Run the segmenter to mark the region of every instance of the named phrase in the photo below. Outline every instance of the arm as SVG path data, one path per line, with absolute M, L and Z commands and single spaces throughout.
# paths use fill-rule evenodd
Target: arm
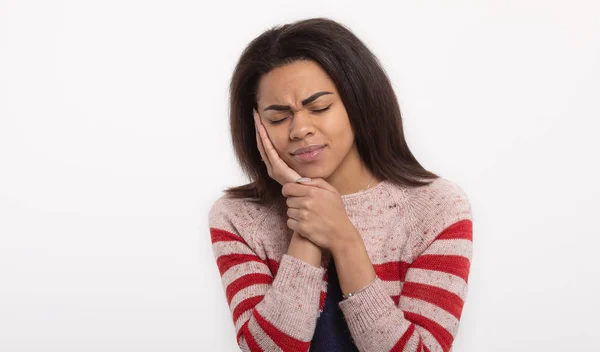
M 237 232 L 224 212 L 215 207 L 211 210 L 210 231 L 213 250 L 235 326 L 239 346 L 244 350 L 257 351 L 271 351 L 275 350 L 294 351 L 307 351 L 313 336 L 317 318 L 321 291 L 323 284 L 324 269 L 308 263 L 291 255 L 295 254 L 314 263 L 320 264 L 320 248 L 318 259 L 315 251 L 295 235 L 290 243 L 288 254 L 284 254 L 277 270 L 271 271 L 270 267 L 277 266 L 260 258 Z
M 321 248 L 317 246 L 309 240 L 304 237 L 295 231 L 294 231 L 289 245 L 287 254 L 303 261 L 312 265 L 316 267 L 320 267 L 322 257 L 322 253 Z
M 380 279 L 376 278 L 372 285 L 348 299 L 339 303 L 345 316 L 352 336 L 359 350 L 370 351 L 449 351 L 458 330 L 459 321 L 467 290 L 467 283 L 472 252 L 472 222 L 469 218 L 456 222 L 444 229 L 408 267 L 397 307 Z M 335 259 L 341 269 L 338 272 L 341 287 L 344 293 L 360 288 L 365 283 L 371 282 L 373 266 L 365 255 L 364 245 L 346 246 L 345 251 L 340 251 Z M 360 278 L 352 277 L 352 272 L 363 273 Z

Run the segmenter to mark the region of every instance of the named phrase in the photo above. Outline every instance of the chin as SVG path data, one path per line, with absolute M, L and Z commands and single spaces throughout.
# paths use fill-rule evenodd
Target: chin
M 295 168 L 295 171 L 303 177 L 314 178 L 321 178 L 325 179 L 328 178 L 331 173 L 332 172 L 325 171 L 323 167 L 320 166 L 307 164 L 308 165 L 302 165 L 298 167 Z

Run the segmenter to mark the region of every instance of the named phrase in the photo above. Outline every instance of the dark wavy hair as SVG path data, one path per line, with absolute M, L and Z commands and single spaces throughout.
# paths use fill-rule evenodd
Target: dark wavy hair
M 281 193 L 281 185 L 269 176 L 258 150 L 252 110 L 256 107 L 256 97 L 258 82 L 261 76 L 278 67 L 300 60 L 311 60 L 319 64 L 334 82 L 347 112 L 351 126 L 355 132 L 355 140 L 360 157 L 375 176 L 401 186 L 417 187 L 429 184 L 426 179 L 435 179 L 439 176 L 423 168 L 412 154 L 405 140 L 399 104 L 388 77 L 375 56 L 346 26 L 327 18 L 311 18 L 273 27 L 267 30 L 250 42 L 243 51 L 233 73 L 230 84 L 230 125 L 233 147 L 236 157 L 244 172 L 252 182 L 244 185 L 225 189 L 227 195 L 236 198 L 249 198 L 260 204 L 284 204 L 285 200 Z

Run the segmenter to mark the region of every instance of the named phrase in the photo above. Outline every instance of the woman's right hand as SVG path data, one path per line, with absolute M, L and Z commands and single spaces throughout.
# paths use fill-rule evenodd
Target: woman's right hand
M 257 145 L 262 159 L 266 166 L 269 176 L 283 186 L 285 183 L 296 182 L 301 176 L 294 170 L 287 165 L 281 158 L 273 146 L 269 138 L 265 128 L 260 119 L 259 113 L 253 110 L 255 125 Z
M 296 171 L 291 168 L 282 160 L 272 144 L 257 112 L 253 110 L 255 125 L 257 144 L 261 157 L 267 168 L 268 175 L 283 186 L 286 183 L 295 182 L 301 177 Z M 288 249 L 288 254 L 306 262 L 316 267 L 320 266 L 322 254 L 321 248 L 295 231 L 294 230 Z

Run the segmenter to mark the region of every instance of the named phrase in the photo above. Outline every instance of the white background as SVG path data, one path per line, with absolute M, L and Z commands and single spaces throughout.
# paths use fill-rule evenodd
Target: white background
M 474 254 L 468 295 L 454 351 L 598 351 L 600 211 L 599 198 L 600 5 L 595 1 L 415 1 L 338 3 L 327 1 L 276 1 L 228 1 L 0 1 L 0 351 L 236 351 L 234 330 L 210 245 L 207 211 L 224 188 L 246 182 L 233 156 L 228 128 L 227 86 L 235 63 L 247 43 L 271 26 L 309 17 L 327 16 L 350 27 L 377 55 L 390 76 L 401 104 L 408 144 L 423 166 L 461 185 L 471 200 L 474 217 Z

